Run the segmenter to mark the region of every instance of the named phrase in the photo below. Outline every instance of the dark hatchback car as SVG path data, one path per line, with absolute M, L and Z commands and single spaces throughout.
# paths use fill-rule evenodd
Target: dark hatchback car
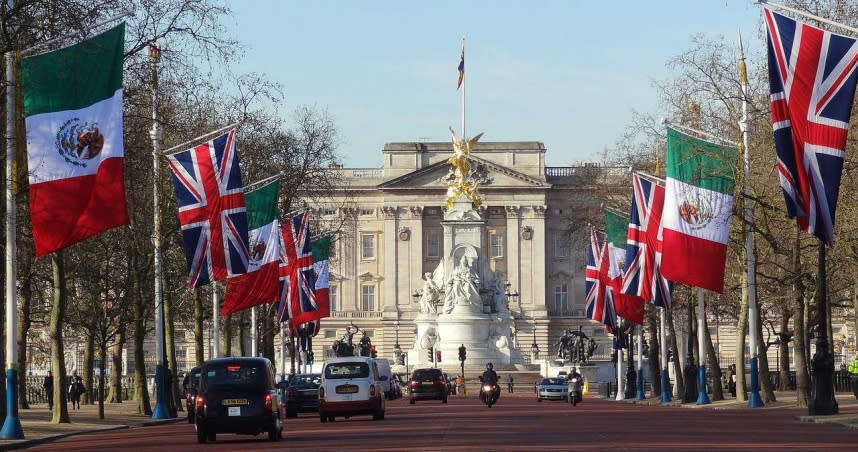
M 413 404 L 418 400 L 430 399 L 433 400 L 440 400 L 446 405 L 448 398 L 448 384 L 441 370 L 433 368 L 427 368 L 425 369 L 418 369 L 413 372 L 409 383 L 410 403 Z
M 275 370 L 270 361 L 264 358 L 245 357 L 215 359 L 205 362 L 201 369 L 201 375 L 198 394 L 195 401 L 195 425 L 198 442 L 215 441 L 218 433 L 252 434 L 268 433 L 268 440 L 276 441 L 282 438 L 282 411 L 276 389 Z
M 298 374 L 291 379 L 287 389 L 286 402 L 286 418 L 292 418 L 297 417 L 300 411 L 310 411 L 317 412 L 319 404 L 318 391 L 321 380 L 321 374 Z
M 186 410 L 188 423 L 194 423 L 194 416 L 195 398 L 197 394 L 199 386 L 198 387 L 201 374 L 201 367 L 195 367 L 185 375 L 182 385 L 186 400 Z

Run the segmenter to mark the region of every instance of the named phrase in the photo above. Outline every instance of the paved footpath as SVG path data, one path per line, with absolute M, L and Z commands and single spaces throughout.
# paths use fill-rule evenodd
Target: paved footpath
M 108 451 L 123 450 L 148 451 L 183 450 L 286 450 L 327 451 L 441 450 L 448 451 L 487 450 L 702 450 L 710 451 L 735 450 L 858 451 L 858 430 L 838 426 L 820 425 L 798 420 L 807 411 L 786 406 L 761 410 L 750 410 L 743 408 L 704 409 L 624 403 L 587 397 L 581 405 L 574 407 L 562 402 L 537 402 L 531 394 L 504 394 L 498 404 L 489 409 L 473 397 L 465 399 L 452 398 L 446 406 L 432 400 L 409 405 L 406 398 L 390 402 L 384 421 L 373 421 L 365 416 L 323 424 L 311 412 L 286 421 L 283 441 L 276 443 L 268 442 L 261 436 L 219 435 L 215 444 L 197 445 L 192 424 L 180 423 L 76 436 L 30 449 L 36 451 Z
M 51 414 L 46 404 L 34 404 L 27 410 L 19 409 L 25 436 L 25 441 L 8 441 L 0 440 L 0 450 L 8 450 L 22 448 L 34 444 L 42 443 L 71 435 L 90 434 L 118 429 L 124 429 L 152 424 L 161 424 L 165 421 L 153 421 L 151 417 L 137 414 L 137 402 L 132 400 L 119 404 L 105 403 L 105 419 L 98 419 L 98 405 L 81 405 L 81 410 L 72 410 L 69 404 L 69 412 L 71 423 L 63 424 L 54 424 L 50 422 Z M 169 423 L 178 422 L 170 419 Z

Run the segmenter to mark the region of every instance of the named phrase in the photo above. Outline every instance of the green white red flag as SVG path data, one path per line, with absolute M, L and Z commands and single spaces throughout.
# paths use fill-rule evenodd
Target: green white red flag
M 667 134 L 667 172 L 665 202 L 662 219 L 663 225 L 662 275 L 668 280 L 723 293 L 727 246 L 733 204 L 733 192 L 735 184 L 735 166 L 737 162 L 737 149 L 698 139 L 668 127 Z
M 624 294 L 621 291 L 623 284 L 623 276 L 625 271 L 626 245 L 626 239 L 628 228 L 628 218 L 605 209 L 606 235 L 609 261 L 608 272 L 609 286 L 613 296 L 616 314 L 638 324 L 643 324 L 644 308 L 644 300 L 636 295 Z
M 31 216 L 36 255 L 43 256 L 119 226 L 129 224 L 124 187 L 123 94 L 123 69 L 125 28 L 123 23 L 103 33 L 74 45 L 23 59 L 21 64 L 27 147 Z
M 250 254 L 248 262 L 247 273 L 227 278 L 225 296 L 221 315 L 225 315 L 269 302 L 273 302 L 279 300 L 279 276 L 278 272 L 280 249 L 280 227 L 277 218 L 277 205 L 279 189 L 279 182 L 274 182 L 244 194 L 247 209 L 249 249 Z

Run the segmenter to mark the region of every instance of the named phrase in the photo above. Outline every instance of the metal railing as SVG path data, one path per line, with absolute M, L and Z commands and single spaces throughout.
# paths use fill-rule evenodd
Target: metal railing
M 336 318 L 350 318 L 369 319 L 382 318 L 382 311 L 331 311 L 331 317 Z

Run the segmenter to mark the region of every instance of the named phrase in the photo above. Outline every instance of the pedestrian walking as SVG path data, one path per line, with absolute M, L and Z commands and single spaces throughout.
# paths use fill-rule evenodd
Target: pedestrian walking
M 737 388 L 736 387 L 737 383 L 736 368 L 736 364 L 731 364 L 729 367 L 728 383 L 728 387 L 729 391 L 734 398 L 736 397 L 736 392 Z
M 858 355 L 856 355 L 850 364 L 848 370 L 851 377 L 851 382 L 852 386 L 853 394 L 858 401 Z
M 49 410 L 52 410 L 53 402 L 53 383 L 54 385 L 53 379 L 52 372 L 49 370 L 43 381 L 43 388 L 46 394 Z
M 75 373 L 72 378 L 71 384 L 70 384 L 68 392 L 69 398 L 72 404 L 72 409 L 80 409 L 80 404 L 81 396 L 84 394 L 85 390 L 81 377 Z
M 509 375 L 508 378 L 508 391 L 509 393 L 513 393 L 514 391 L 514 379 L 512 375 Z

